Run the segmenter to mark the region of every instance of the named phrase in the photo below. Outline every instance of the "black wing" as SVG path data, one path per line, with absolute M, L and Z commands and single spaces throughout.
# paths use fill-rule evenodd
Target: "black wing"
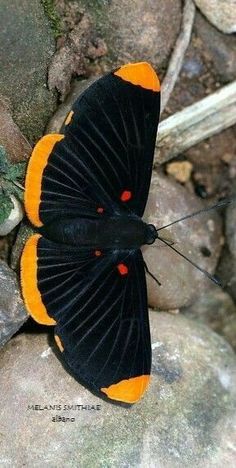
M 40 140 L 33 152 L 27 173 L 25 202 L 27 214 L 34 225 L 39 226 L 64 216 L 97 217 L 103 211 L 109 215 L 127 211 L 142 216 L 146 203 L 150 182 L 160 103 L 159 81 L 152 67 L 145 63 L 127 65 L 98 80 L 87 89 L 75 103 L 65 123 L 63 135 L 48 135 Z
M 40 323 L 55 324 L 56 339 L 65 360 L 78 380 L 85 382 L 89 388 L 114 400 L 133 403 L 139 400 L 147 387 L 150 378 L 151 354 L 145 275 L 141 251 L 111 251 L 103 252 L 73 247 L 61 246 L 45 239 L 38 234 L 30 238 L 26 244 L 21 260 L 23 295 L 28 309 L 33 318 Z

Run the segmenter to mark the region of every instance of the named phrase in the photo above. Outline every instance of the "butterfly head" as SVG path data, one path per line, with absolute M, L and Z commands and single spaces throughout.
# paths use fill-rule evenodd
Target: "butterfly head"
M 158 233 L 155 226 L 151 224 L 148 224 L 147 227 L 146 244 L 150 245 L 153 244 L 158 237 Z

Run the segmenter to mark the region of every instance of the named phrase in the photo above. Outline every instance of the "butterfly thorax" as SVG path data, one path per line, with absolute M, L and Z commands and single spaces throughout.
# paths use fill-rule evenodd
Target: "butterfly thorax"
M 144 222 L 137 216 L 117 216 L 113 217 L 102 217 L 96 220 L 81 218 L 57 220 L 44 227 L 40 228 L 41 233 L 50 240 L 64 244 L 81 246 L 104 249 L 106 248 L 131 249 L 136 249 L 145 244 L 150 244 L 154 242 L 156 238 L 156 231 L 155 227 Z

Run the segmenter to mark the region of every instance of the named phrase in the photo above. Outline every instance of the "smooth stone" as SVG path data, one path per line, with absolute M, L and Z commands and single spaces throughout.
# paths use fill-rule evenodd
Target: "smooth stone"
M 30 145 L 18 127 L 13 120 L 10 109 L 8 100 L 1 96 L 0 97 L 0 145 L 4 147 L 7 153 L 7 157 L 11 163 L 16 163 L 25 160 L 29 157 L 32 150 Z
M 49 22 L 46 16 L 41 2 L 37 0 L 10 0 L 1 0 L 0 7 L 1 26 L 0 31 L 0 49 L 1 61 L 0 94 L 9 97 L 13 111 L 13 119 L 32 145 L 42 134 L 45 126 L 49 118 L 56 106 L 56 94 L 47 89 L 47 68 L 55 49 L 55 42 Z
M 226 35 L 218 30 L 213 26 L 199 13 L 196 15 L 196 19 L 194 29 L 197 35 L 202 41 L 204 48 L 205 52 L 207 52 L 214 66 L 217 75 L 222 83 L 226 83 L 232 81 L 236 78 L 236 39 L 235 35 Z M 235 12 L 236 10 L 236 1 L 235 3 Z
M 226 245 L 223 250 L 218 267 L 217 268 L 217 276 L 221 278 L 223 284 L 226 291 L 231 295 L 235 302 L 236 302 L 236 257 L 232 255 L 232 254 L 229 250 L 228 246 Z
M 224 33 L 230 34 L 236 32 L 236 0 L 195 0 L 196 5 L 212 24 L 218 29 Z
M 176 161 L 170 163 L 166 165 L 166 170 L 167 174 L 171 175 L 177 181 L 184 184 L 190 180 L 192 171 L 193 169 L 193 164 L 188 161 Z
M 176 309 L 190 304 L 194 301 L 201 291 L 207 289 L 211 281 L 185 260 L 161 242 L 157 240 L 153 245 L 143 247 L 144 258 L 150 271 L 160 281 L 161 287 L 147 274 L 148 300 L 150 306 L 161 310 Z M 221 250 L 221 219 L 216 212 L 212 211 L 178 223 L 160 232 L 159 235 L 174 243 L 173 247 L 177 249 L 210 273 L 214 273 Z M 165 176 L 154 172 L 147 205 L 144 215 L 145 220 L 159 228 L 207 206 L 193 194 L 189 192 L 186 188 Z
M 220 337 L 206 327 L 179 315 L 150 312 L 152 335 L 153 363 L 151 384 L 142 400 L 130 408 L 126 408 L 103 401 L 84 388 L 67 373 L 55 355 L 47 336 L 42 333 L 37 335 L 24 333 L 13 338 L 1 352 L 1 379 L 0 383 L 1 401 L 1 449 L 0 462 L 1 466 L 32 466 L 39 468 L 46 466 L 53 468 L 57 466 L 99 468 L 142 467 L 184 468 L 205 466 L 209 468 L 226 466 L 234 466 L 235 456 L 234 445 L 235 441 L 234 424 L 236 401 L 236 366 L 235 355 L 229 345 Z M 50 405 L 89 405 L 99 409 L 82 410 L 38 409 Z M 75 421 L 53 422 L 52 418 L 56 416 L 75 418 Z M 31 409 L 37 405 L 37 409 Z
M 179 32 L 181 20 L 182 8 L 181 1 L 177 0 L 160 0 L 156 3 L 151 0 L 112 0 L 109 4 L 105 3 L 103 9 L 100 6 L 100 17 L 98 9 L 90 12 L 98 19 L 97 26 L 99 30 L 104 31 L 104 38 L 109 47 L 108 53 L 113 65 L 117 65 L 123 63 L 144 60 L 150 62 L 158 70 L 166 66 L 169 55 L 174 45 Z M 89 1 L 86 0 L 81 2 L 90 5 Z
M 10 195 L 10 198 L 14 206 L 11 211 L 8 217 L 4 222 L 0 224 L 0 236 L 4 236 L 8 234 L 20 223 L 23 218 L 23 211 L 22 206 L 18 199 L 13 195 Z
M 228 341 L 232 347 L 236 350 L 236 305 L 233 301 L 230 295 L 220 288 L 215 288 L 213 284 L 204 294 L 200 294 L 196 302 L 195 302 L 189 307 L 181 309 L 185 316 L 207 325 L 216 332 L 223 336 Z
M 226 213 L 226 222 L 225 220 L 226 228 L 226 234 L 227 242 L 229 249 L 235 260 L 236 262 L 236 205 L 235 201 L 227 208 Z M 234 196 L 235 198 L 236 192 L 236 191 L 235 191 Z
M 11 337 L 15 333 L 16 333 L 26 320 L 28 316 L 21 297 L 17 278 L 16 274 L 8 267 L 6 263 L 0 260 L 0 347 L 4 345 Z

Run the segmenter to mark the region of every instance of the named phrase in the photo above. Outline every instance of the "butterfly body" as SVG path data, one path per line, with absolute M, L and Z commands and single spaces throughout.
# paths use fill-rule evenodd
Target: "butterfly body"
M 97 220 L 78 218 L 65 218 L 59 222 L 58 221 L 52 222 L 48 225 L 38 230 L 46 238 L 52 241 L 68 245 L 103 249 L 138 249 L 143 245 L 155 242 L 156 236 L 156 230 L 154 226 L 146 224 L 142 219 L 134 215 L 122 216 L 110 217 L 102 216 Z
M 96 81 L 75 102 L 64 123 L 60 134 L 44 135 L 36 145 L 30 159 L 26 175 L 25 206 L 28 217 L 33 225 L 38 229 L 38 233 L 30 237 L 25 246 L 21 260 L 21 277 L 23 297 L 28 311 L 37 322 L 55 327 L 55 340 L 75 378 L 86 383 L 88 388 L 109 399 L 133 404 L 141 398 L 149 383 L 151 367 L 151 348 L 144 262 L 140 246 L 156 241 L 157 233 L 155 227 L 145 223 L 142 219 L 149 191 L 160 106 L 160 84 L 156 73 L 148 63 L 127 64 Z

